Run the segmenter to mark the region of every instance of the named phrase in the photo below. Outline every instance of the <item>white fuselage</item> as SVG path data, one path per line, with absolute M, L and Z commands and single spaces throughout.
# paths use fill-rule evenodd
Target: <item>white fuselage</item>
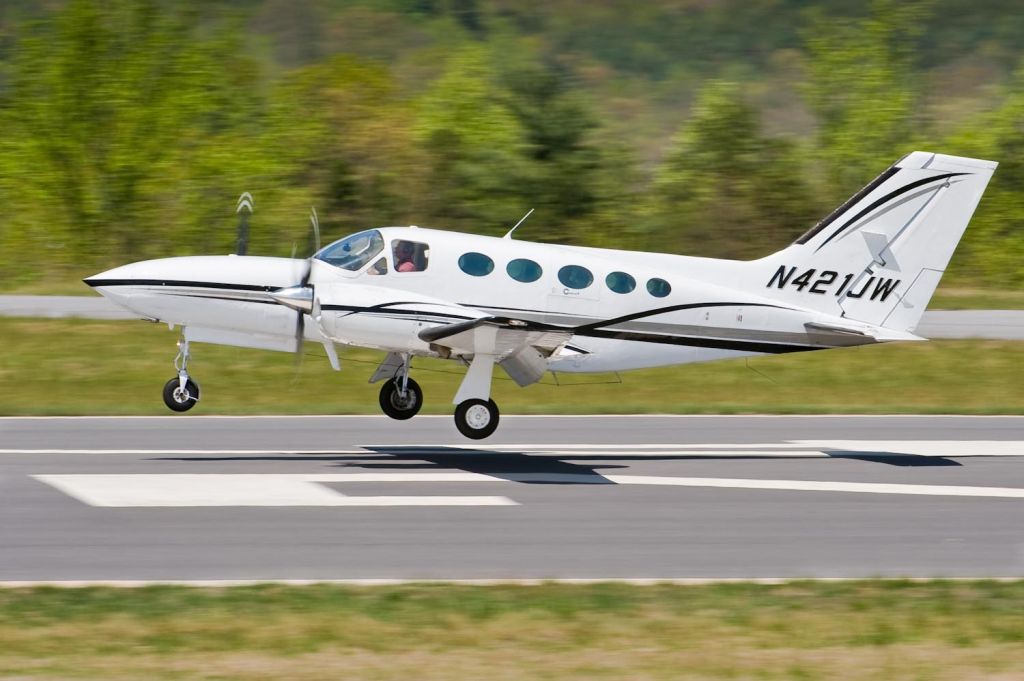
M 774 299 L 765 288 L 764 273 L 751 271 L 754 263 L 544 244 L 427 229 L 394 227 L 375 230 L 374 244 L 385 246 L 349 270 L 331 263 L 331 254 L 342 241 L 323 249 L 313 261 L 307 277 L 316 303 L 302 330 L 306 340 L 374 348 L 392 352 L 437 356 L 438 350 L 419 337 L 428 328 L 485 317 L 518 319 L 574 332 L 570 341 L 546 359 L 551 370 L 573 372 L 603 372 L 876 342 L 869 336 L 829 330 L 830 325 L 856 326 L 850 321 Z M 100 293 L 142 317 L 185 326 L 194 340 L 279 350 L 294 350 L 297 311 L 273 298 L 274 292 L 296 286 L 309 265 L 305 260 L 243 256 L 196 256 L 145 261 L 110 270 L 87 280 Z M 404 271 L 396 249 L 403 240 L 416 244 L 419 271 Z M 569 283 L 561 269 L 576 267 Z

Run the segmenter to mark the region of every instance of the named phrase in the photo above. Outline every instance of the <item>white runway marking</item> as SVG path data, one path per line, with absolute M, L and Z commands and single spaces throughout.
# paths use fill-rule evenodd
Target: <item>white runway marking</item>
M 506 497 L 486 496 L 423 496 L 349 497 L 317 483 L 386 483 L 539 482 L 560 484 L 636 485 L 765 490 L 974 497 L 1024 498 L 1024 488 L 900 484 L 827 481 L 679 477 L 619 475 L 536 473 L 507 474 L 500 477 L 470 472 L 407 473 L 281 474 L 176 474 L 38 475 L 34 477 L 89 505 L 103 507 L 288 506 L 328 506 L 351 507 L 382 506 L 510 506 L 518 503 Z
M 320 476 L 253 474 L 122 474 L 118 475 L 38 475 L 32 476 L 89 505 L 100 507 L 204 507 L 227 506 L 303 506 L 362 507 L 385 506 L 508 506 L 517 504 L 509 498 L 497 496 L 376 496 L 350 497 L 317 483 L 343 481 L 345 476 Z

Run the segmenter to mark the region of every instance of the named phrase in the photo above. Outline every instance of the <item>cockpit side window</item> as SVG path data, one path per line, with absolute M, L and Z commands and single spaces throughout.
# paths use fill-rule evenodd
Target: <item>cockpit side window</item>
M 387 260 L 385 257 L 381 257 L 369 268 L 368 268 L 366 273 L 369 275 L 383 275 L 388 273 L 388 267 Z
M 315 257 L 327 263 L 345 270 L 356 271 L 360 269 L 384 250 L 384 241 L 379 231 L 371 230 L 352 235 L 330 245 L 321 250 Z
M 429 246 L 424 243 L 396 239 L 392 241 L 394 265 L 394 270 L 400 273 L 424 271 L 427 267 L 429 256 Z

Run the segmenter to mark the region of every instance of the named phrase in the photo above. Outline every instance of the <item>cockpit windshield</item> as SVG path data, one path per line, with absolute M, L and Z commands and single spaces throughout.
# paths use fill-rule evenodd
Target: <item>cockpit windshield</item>
M 359 270 L 384 250 L 384 239 L 378 230 L 371 230 L 355 234 L 329 245 L 316 254 L 315 257 L 329 264 L 346 270 L 355 271 Z

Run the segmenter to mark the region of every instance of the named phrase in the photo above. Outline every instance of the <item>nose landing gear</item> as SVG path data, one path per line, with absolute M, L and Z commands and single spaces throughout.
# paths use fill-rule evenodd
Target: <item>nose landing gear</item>
M 411 357 L 408 353 L 389 353 L 370 380 L 372 382 L 385 379 L 379 394 L 379 403 L 383 412 L 391 418 L 398 420 L 408 420 L 420 411 L 423 401 L 423 393 L 417 382 L 409 377 Z
M 382 387 L 379 396 L 379 403 L 384 413 L 391 418 L 398 420 L 408 420 L 417 414 L 422 406 L 423 398 L 422 390 L 414 380 L 406 376 L 404 380 L 399 375 L 393 379 L 386 381 Z
M 189 358 L 189 344 L 185 338 L 178 342 L 179 351 L 174 361 L 174 365 L 177 370 L 178 375 L 167 382 L 163 389 L 163 399 L 166 406 L 174 412 L 184 412 L 190 410 L 198 401 L 200 397 L 199 386 L 192 380 L 187 372 L 187 366 Z

